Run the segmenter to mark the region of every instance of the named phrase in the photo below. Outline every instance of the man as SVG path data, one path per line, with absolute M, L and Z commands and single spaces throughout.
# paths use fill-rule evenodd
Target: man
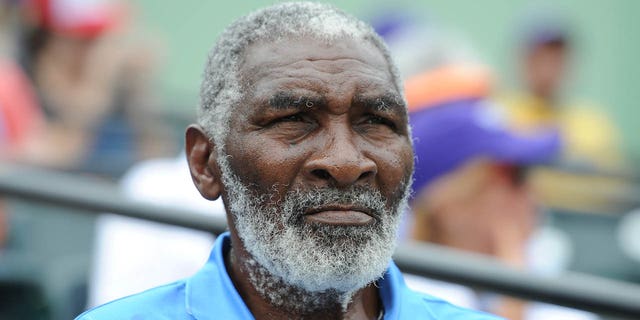
M 512 127 L 518 131 L 527 133 L 533 131 L 552 127 L 559 129 L 563 142 L 563 146 L 558 164 L 571 169 L 585 170 L 587 174 L 574 174 L 543 168 L 534 169 L 530 174 L 531 186 L 542 202 L 549 206 L 575 212 L 603 213 L 615 211 L 617 205 L 607 194 L 622 194 L 629 186 L 625 181 L 611 177 L 607 177 L 607 173 L 614 173 L 614 177 L 634 174 L 623 154 L 620 132 L 606 114 L 598 110 L 605 110 L 587 99 L 570 97 L 565 89 L 571 84 L 570 72 L 577 49 L 571 26 L 561 14 L 551 11 L 534 11 L 529 12 L 522 18 L 518 36 L 519 47 L 517 60 L 522 89 L 504 94 L 500 98 Z M 575 190 L 586 190 L 579 193 Z M 599 192 L 606 189 L 607 193 Z
M 570 165 L 603 170 L 625 170 L 625 161 L 621 151 L 620 135 L 615 126 L 605 113 L 599 112 L 597 104 L 584 99 L 576 99 L 568 96 L 564 89 L 570 84 L 570 68 L 576 51 L 574 38 L 566 20 L 557 13 L 543 11 L 541 12 L 529 12 L 529 16 L 524 17 L 519 36 L 519 50 L 513 50 L 520 54 L 517 58 L 522 86 L 521 90 L 505 94 L 500 98 L 504 104 L 512 126 L 520 131 L 536 130 L 540 128 L 555 127 L 559 128 L 566 142 L 562 156 L 562 161 Z
M 470 64 L 451 64 L 439 67 L 407 80 L 405 88 L 415 143 L 416 165 L 413 184 L 414 194 L 412 205 L 414 217 L 412 236 L 415 240 L 430 241 L 460 249 L 491 255 L 515 267 L 523 267 L 525 243 L 534 227 L 535 207 L 530 191 L 525 182 L 524 169 L 531 165 L 553 162 L 562 147 L 560 136 L 556 130 L 541 130 L 524 135 L 509 130 L 506 122 L 494 103 L 488 99 L 492 85 L 489 71 L 482 66 Z M 430 151 L 442 156 L 432 157 Z
M 212 50 L 205 70 L 199 124 L 188 127 L 186 134 L 187 157 L 194 182 L 203 197 L 212 200 L 222 196 L 227 211 L 230 232 L 219 236 L 208 263 L 193 277 L 108 304 L 81 315 L 78 319 L 317 319 L 494 319 L 490 316 L 455 307 L 435 298 L 415 293 L 406 288 L 399 271 L 391 260 L 399 217 L 406 205 L 413 167 L 413 155 L 404 100 L 401 95 L 401 85 L 386 48 L 368 25 L 327 5 L 314 3 L 285 3 L 261 10 L 238 20 L 226 29 Z
M 24 160 L 34 164 L 53 168 L 85 172 L 117 178 L 137 160 L 171 154 L 172 140 L 167 137 L 169 130 L 158 115 L 154 95 L 149 89 L 155 69 L 154 58 L 148 33 L 144 40 L 135 37 L 137 31 L 125 16 L 131 10 L 126 3 L 118 1 L 27 0 L 19 2 L 24 22 L 21 60 L 34 86 L 39 109 L 45 116 L 42 131 L 31 143 L 23 156 Z

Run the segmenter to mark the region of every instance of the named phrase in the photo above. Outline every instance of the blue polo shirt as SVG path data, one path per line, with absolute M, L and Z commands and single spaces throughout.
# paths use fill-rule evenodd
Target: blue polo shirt
M 152 319 L 190 320 L 233 319 L 255 319 L 236 290 L 225 268 L 224 255 L 230 248 L 230 240 L 228 232 L 218 236 L 208 261 L 203 268 L 192 277 L 111 302 L 87 311 L 76 318 L 76 320 L 96 320 L 129 319 L 133 320 Z M 490 315 L 457 307 L 437 298 L 412 291 L 405 284 L 399 270 L 392 261 L 383 278 L 378 281 L 380 295 L 384 309 L 384 319 L 425 319 L 494 320 L 499 318 Z

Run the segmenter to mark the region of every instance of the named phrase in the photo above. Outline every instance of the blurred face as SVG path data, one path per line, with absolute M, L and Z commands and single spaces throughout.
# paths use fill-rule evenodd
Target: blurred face
M 430 241 L 463 250 L 492 255 L 504 262 L 519 267 L 524 267 L 524 249 L 535 225 L 536 213 L 535 206 L 528 187 L 525 183 L 522 170 L 511 165 L 498 163 L 484 159 L 476 159 L 437 179 L 419 194 L 414 205 L 415 218 L 414 233 L 416 240 Z
M 525 69 L 526 80 L 529 87 L 536 95 L 548 99 L 554 98 L 560 88 L 563 79 L 566 71 L 567 55 L 565 44 L 560 42 L 557 43 L 553 42 L 551 43 L 538 45 L 531 49 L 526 58 Z
M 228 157 L 219 157 L 218 161 L 223 177 L 225 202 L 232 216 L 230 220 L 247 250 L 259 265 L 288 283 L 310 291 L 336 290 L 345 292 L 363 287 L 380 276 L 387 267 L 395 245 L 394 241 L 400 213 L 405 204 L 413 163 L 413 154 L 408 134 L 406 109 L 400 94 L 393 84 L 388 65 L 379 50 L 370 43 L 343 38 L 328 46 L 312 40 L 291 40 L 251 46 L 247 52 L 241 73 L 246 92 L 243 102 L 235 110 L 225 148 Z

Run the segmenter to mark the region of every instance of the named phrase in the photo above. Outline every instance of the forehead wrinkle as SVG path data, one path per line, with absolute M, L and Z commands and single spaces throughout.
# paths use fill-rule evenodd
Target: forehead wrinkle
M 265 69 L 270 70 L 278 70 L 282 69 L 287 70 L 303 70 L 310 69 L 332 74 L 336 73 L 345 72 L 361 66 L 374 67 L 386 71 L 386 67 L 383 65 L 373 64 L 354 57 L 339 57 L 331 58 L 301 57 L 301 58 L 288 62 L 280 61 L 276 59 L 269 61 L 262 62 L 261 64 L 249 65 L 245 64 L 242 68 L 246 74 L 258 74 L 263 73 Z M 354 63 L 358 65 L 348 65 Z
M 293 70 L 284 68 L 280 70 L 268 70 L 272 72 L 263 72 L 263 76 L 256 74 L 252 77 L 256 80 L 248 84 L 247 88 L 256 93 L 262 92 L 279 91 L 299 91 L 311 97 L 320 96 L 330 96 L 336 89 L 345 90 L 354 90 L 354 95 L 358 92 L 362 92 L 366 93 L 367 89 L 373 92 L 380 92 L 385 91 L 384 95 L 387 100 L 395 100 L 397 104 L 404 104 L 402 99 L 395 91 L 395 87 L 385 72 L 382 76 L 377 70 L 349 68 L 341 71 L 339 75 L 333 74 L 328 75 L 324 72 L 306 68 Z M 369 93 L 369 95 L 378 95 Z
M 325 58 L 320 59 L 310 58 L 305 59 L 294 62 L 288 65 L 283 65 L 282 68 L 293 67 L 287 71 L 294 74 L 298 72 L 310 71 L 314 73 L 335 75 L 344 74 L 348 75 L 354 72 L 354 70 L 358 70 L 358 73 L 362 73 L 368 75 L 379 75 L 379 71 L 385 70 L 384 66 L 368 63 L 360 59 L 343 57 L 329 59 Z M 365 70 L 372 72 L 364 72 Z
M 276 66 L 267 64 L 260 66 L 250 67 L 247 71 L 243 72 L 245 86 L 247 89 L 255 87 L 256 83 L 260 81 L 264 83 L 268 80 L 276 81 L 286 86 L 305 88 L 313 87 L 317 87 L 316 91 L 325 91 L 321 93 L 328 93 L 324 89 L 337 81 L 346 82 L 357 81 L 359 86 L 371 84 L 379 82 L 387 82 L 392 85 L 390 76 L 385 68 L 372 68 L 368 65 L 357 60 L 351 60 L 343 59 L 343 63 L 330 60 L 325 59 L 313 61 L 304 60 Z M 365 68 L 348 64 L 353 61 L 358 61 L 358 64 L 369 66 Z
M 283 54 L 284 58 L 280 58 L 279 52 L 284 49 L 273 46 L 279 42 L 264 43 L 262 47 L 254 43 L 245 54 L 245 59 L 239 70 L 243 84 L 246 101 L 253 105 L 268 108 L 272 105 L 277 109 L 288 108 L 292 101 L 275 103 L 274 96 L 279 91 L 285 92 L 290 91 L 295 95 L 300 91 L 315 92 L 310 96 L 306 93 L 300 94 L 312 100 L 316 94 L 323 97 L 326 105 L 353 105 L 355 92 L 370 90 L 372 96 L 380 92 L 396 89 L 386 61 L 375 47 L 371 46 L 375 50 L 375 54 L 360 49 L 348 50 L 354 54 L 339 55 L 340 49 L 335 52 L 320 45 L 319 52 L 300 51 L 298 55 L 296 49 L 302 43 L 294 41 L 289 55 Z M 312 41 L 309 45 L 317 45 Z M 391 104 L 384 102 L 382 106 Z
M 298 38 L 294 37 L 270 41 L 262 41 L 254 43 L 247 48 L 244 54 L 239 73 L 256 76 L 267 71 L 274 71 L 281 68 L 293 67 L 292 70 L 301 69 L 309 65 L 312 69 L 329 73 L 340 73 L 323 70 L 324 64 L 330 68 L 339 70 L 341 66 L 344 71 L 365 66 L 389 73 L 389 66 L 382 53 L 370 40 L 345 37 L 341 37 L 328 44 L 306 38 Z M 318 52 L 312 52 L 300 50 L 306 46 L 317 46 Z M 343 55 L 339 52 L 346 49 L 350 54 Z M 349 63 L 356 63 L 358 65 L 344 66 Z M 387 75 L 392 78 L 391 74 Z
M 260 57 L 266 56 L 274 58 L 273 61 L 277 61 L 282 54 L 293 54 L 294 59 L 297 56 L 304 60 L 316 61 L 317 60 L 336 60 L 349 59 L 359 61 L 367 64 L 371 62 L 360 59 L 353 55 L 343 55 L 341 52 L 345 50 L 358 55 L 363 58 L 369 59 L 386 68 L 388 62 L 384 57 L 383 52 L 373 43 L 372 39 L 345 36 L 337 38 L 329 42 L 321 41 L 313 37 L 297 36 L 291 36 L 269 41 L 265 40 L 253 43 L 244 51 L 244 63 L 252 59 L 246 59 L 253 56 Z M 315 52 L 304 51 L 310 46 L 316 47 L 318 50 Z

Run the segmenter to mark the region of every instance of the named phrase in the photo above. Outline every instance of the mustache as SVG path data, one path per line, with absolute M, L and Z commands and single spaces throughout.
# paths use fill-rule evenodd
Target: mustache
M 324 207 L 333 206 L 348 207 L 363 211 L 380 221 L 385 214 L 390 214 L 391 210 L 388 207 L 387 199 L 378 191 L 369 187 L 355 186 L 346 189 L 338 189 L 330 187 L 305 190 L 296 189 L 288 192 L 285 196 L 281 205 L 286 214 L 285 221 L 290 224 L 298 224 L 302 223 L 303 217 L 306 213 L 315 209 Z

